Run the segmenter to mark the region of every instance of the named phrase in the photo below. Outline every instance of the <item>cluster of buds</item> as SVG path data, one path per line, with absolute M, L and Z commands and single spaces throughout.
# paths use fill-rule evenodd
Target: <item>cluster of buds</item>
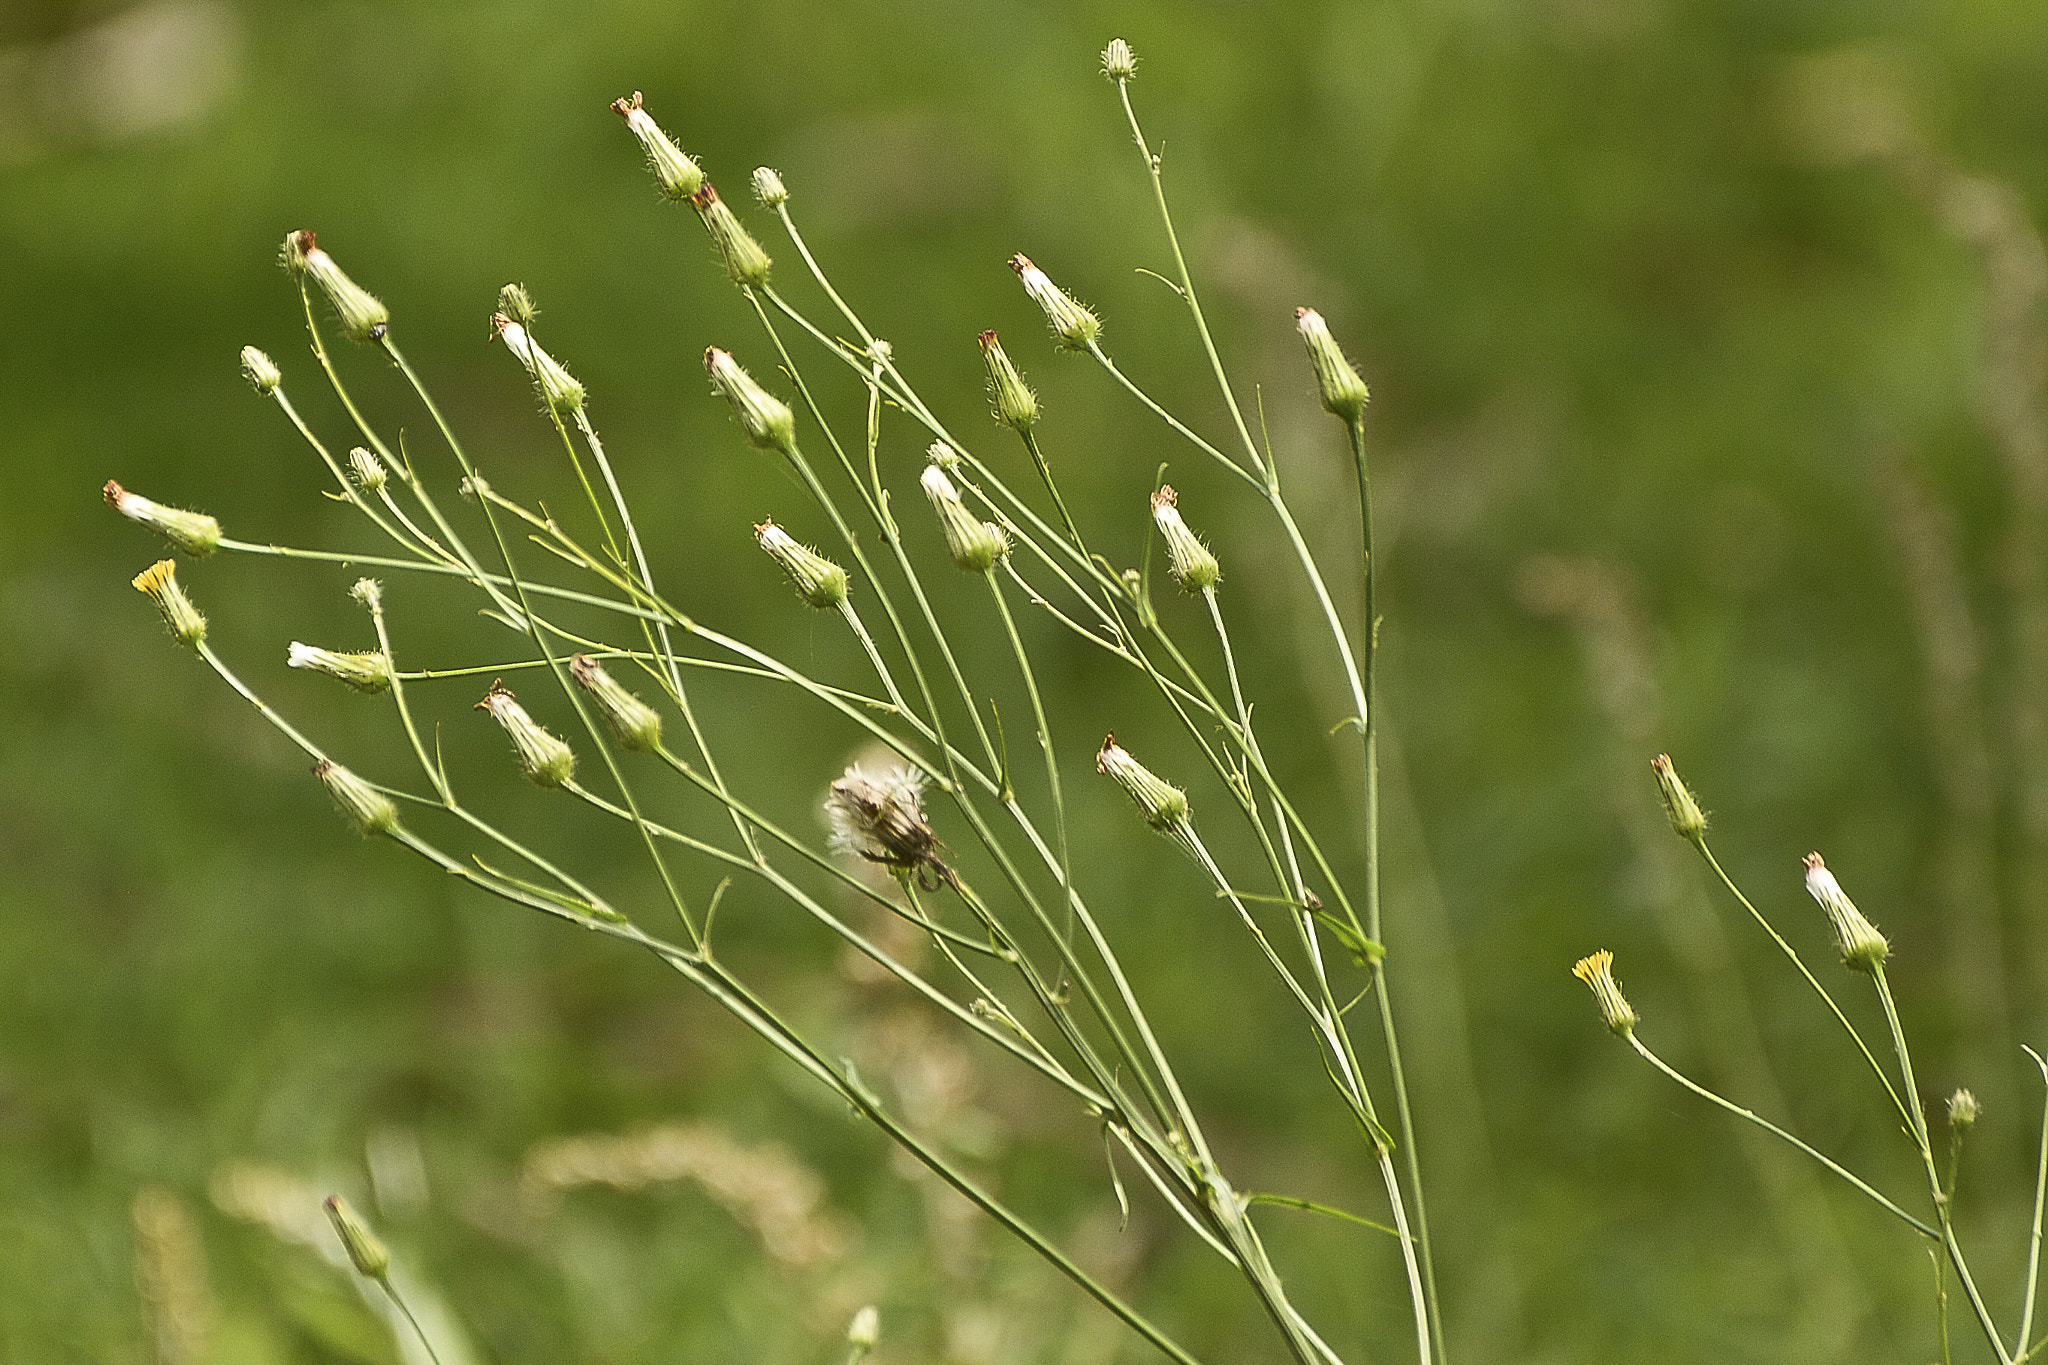
M 525 325 L 514 316 L 502 311 L 493 314 L 491 320 L 492 337 L 504 342 L 507 348 L 525 367 L 549 409 L 558 416 L 567 417 L 583 408 L 587 390 L 561 364 L 533 341 Z
M 1604 1024 L 1612 1033 L 1625 1038 L 1630 1036 L 1638 1018 L 1624 996 L 1611 971 L 1613 955 L 1610 951 L 1601 950 L 1577 961 L 1572 970 L 1574 975 L 1592 989 Z
M 683 153 L 644 110 L 641 92 L 636 91 L 629 97 L 613 101 L 610 108 L 621 116 L 629 129 L 641 143 L 662 193 L 671 200 L 686 201 L 705 183 L 703 171 L 696 161 Z
M 658 713 L 611 676 L 597 661 L 579 652 L 570 659 L 570 675 L 575 684 L 589 695 L 611 733 L 622 748 L 632 752 L 649 752 L 660 745 L 662 722 Z
M 1297 326 L 1305 341 L 1317 380 L 1323 407 L 1352 425 L 1360 420 L 1369 398 L 1368 389 L 1358 372 L 1344 355 L 1320 314 L 1310 308 L 1298 308 L 1296 312 Z
M 1843 963 L 1850 968 L 1870 973 L 1885 961 L 1889 954 L 1889 943 L 1844 893 L 1833 873 L 1826 868 L 1820 854 L 1814 852 L 1804 858 L 1806 889 L 1828 916 Z
M 962 571 L 986 574 L 1010 550 L 1007 535 L 1000 526 L 977 518 L 965 505 L 953 482 L 940 466 L 932 463 L 925 470 L 919 482 L 939 519 L 949 555 Z
M 1177 507 L 1177 494 L 1171 485 L 1162 485 L 1151 497 L 1154 520 L 1166 545 L 1169 571 L 1182 588 L 1189 592 L 1202 592 L 1214 586 L 1220 578 L 1220 565 L 1215 556 L 1185 523 Z
M 222 534 L 218 521 L 212 516 L 164 506 L 127 490 L 118 481 L 108 480 L 103 489 L 104 500 L 123 516 L 155 530 L 178 548 L 196 557 L 204 557 L 218 550 Z
M 1156 831 L 1186 839 L 1191 836 L 1191 815 L 1188 797 L 1184 791 L 1154 774 L 1117 743 L 1113 733 L 1107 736 L 1097 755 L 1096 765 L 1098 773 L 1111 778 L 1135 804 L 1148 826 Z
M 1027 293 L 1045 314 L 1050 329 L 1063 348 L 1083 351 L 1100 336 L 1102 324 L 1098 316 L 1062 290 L 1027 257 L 1019 253 L 1009 258 L 1008 265 L 1018 276 Z
M 715 389 L 728 400 L 741 427 L 750 442 L 758 448 L 773 448 L 788 454 L 794 447 L 794 415 L 790 408 L 757 383 L 727 352 L 714 347 L 706 350 L 705 364 Z
M 546 730 L 529 715 L 510 690 L 498 680 L 474 709 L 485 710 L 503 727 L 511 740 L 522 771 L 531 782 L 544 787 L 561 787 L 572 779 L 575 765 L 575 754 L 566 742 Z
M 180 643 L 196 649 L 206 638 L 207 623 L 176 580 L 174 561 L 161 560 L 132 579 L 132 586 L 151 598 L 159 610 L 172 636 Z
M 337 652 L 294 641 L 288 646 L 288 667 L 325 674 L 362 693 L 374 695 L 388 690 L 392 684 L 393 674 L 389 657 L 381 651 L 355 652 Z
M 1038 419 L 1037 398 L 1004 350 L 994 329 L 981 332 L 978 340 L 989 378 L 989 389 L 994 414 L 999 423 L 1021 433 L 1032 427 Z
M 836 607 L 847 601 L 848 579 L 844 568 L 797 541 L 770 519 L 754 526 L 758 544 L 783 570 L 802 599 L 810 606 L 821 609 Z
M 372 785 L 343 766 L 324 759 L 311 770 L 338 808 L 356 830 L 365 837 L 390 834 L 398 825 L 398 812 L 394 803 Z
M 293 276 L 310 276 L 327 297 L 335 312 L 345 335 L 359 343 L 379 340 L 387 333 L 390 317 L 388 309 L 377 299 L 352 281 L 325 251 L 317 246 L 315 232 L 300 229 L 287 237 L 281 255 L 282 263 Z

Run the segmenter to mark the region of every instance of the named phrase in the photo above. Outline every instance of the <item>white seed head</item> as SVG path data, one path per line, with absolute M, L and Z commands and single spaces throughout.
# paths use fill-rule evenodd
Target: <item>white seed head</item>
M 281 384 L 281 371 L 272 359 L 261 349 L 251 345 L 242 348 L 240 359 L 244 377 L 260 394 L 269 395 Z
M 880 1324 L 878 1309 L 873 1305 L 866 1305 L 857 1311 L 849 1324 L 846 1335 L 847 1342 L 854 1350 L 863 1354 L 873 1350 L 879 1340 Z
M 775 208 L 786 202 L 789 197 L 789 192 L 780 174 L 770 167 L 761 166 L 754 171 L 752 180 L 754 192 L 758 200 L 764 207 Z
M 587 390 L 564 367 L 536 343 L 522 324 L 506 313 L 493 314 L 491 322 L 493 333 L 525 367 L 547 406 L 558 415 L 567 417 L 583 407 Z
M 830 848 L 902 872 L 935 873 L 944 881 L 952 876 L 938 856 L 941 846 L 922 808 L 923 774 L 907 766 L 893 765 L 875 771 L 856 764 L 831 784 L 824 808 L 831 831 Z
M 1966 1088 L 1959 1088 L 1947 1099 L 1947 1109 L 1951 1128 L 1959 1132 L 1966 1131 L 1975 1125 L 1980 1115 L 1980 1105 L 1973 1093 Z
M 839 565 L 798 542 L 770 519 L 755 526 L 757 543 L 783 570 L 804 601 L 815 609 L 835 607 L 846 601 L 848 586 L 847 572 Z
M 1128 43 L 1121 37 L 1110 41 L 1102 55 L 1102 68 L 1105 76 L 1114 81 L 1128 81 L 1134 76 L 1136 59 Z
M 1112 732 L 1105 740 L 1097 756 L 1097 772 L 1113 780 L 1135 804 L 1148 825 L 1157 831 L 1185 838 L 1191 826 L 1191 813 L 1188 799 L 1184 791 L 1154 774 L 1117 743 Z

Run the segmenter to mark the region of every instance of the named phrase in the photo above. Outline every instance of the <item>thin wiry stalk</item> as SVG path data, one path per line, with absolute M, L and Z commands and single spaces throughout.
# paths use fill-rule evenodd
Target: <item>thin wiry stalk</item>
M 2048 1100 L 2044 1100 L 2044 1109 L 2035 1195 L 2029 1234 L 2028 1262 L 2021 1320 L 2015 1339 L 2014 1352 L 2023 1349 L 2031 1332 L 2035 1306 L 2042 1239 L 2044 1202 L 2048 1202 Z M 2024 1048 L 2042 1072 L 2044 1087 L 2048 1087 L 2048 1061 L 2031 1048 Z

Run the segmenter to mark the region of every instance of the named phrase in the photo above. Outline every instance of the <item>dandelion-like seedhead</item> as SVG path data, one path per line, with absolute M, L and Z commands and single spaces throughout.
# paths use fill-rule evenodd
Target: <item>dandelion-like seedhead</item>
M 941 845 L 922 808 L 923 773 L 901 764 L 875 770 L 855 764 L 831 784 L 824 807 L 831 833 L 829 846 L 836 852 L 852 855 L 905 874 L 915 873 L 927 887 L 953 882 L 953 875 L 940 856 Z

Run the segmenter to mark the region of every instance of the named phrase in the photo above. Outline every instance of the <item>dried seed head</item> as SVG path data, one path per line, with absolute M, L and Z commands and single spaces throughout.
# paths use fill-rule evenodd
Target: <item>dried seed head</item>
M 242 348 L 240 360 L 244 377 L 259 394 L 270 395 L 281 383 L 281 371 L 271 358 L 259 348 L 252 345 Z
M 388 475 L 384 465 L 366 448 L 358 446 L 349 451 L 349 461 L 351 472 L 358 486 L 368 492 L 375 493 L 381 491 L 386 485 Z
M 760 166 L 753 172 L 753 189 L 758 200 L 764 207 L 775 208 L 786 202 L 789 197 L 789 192 L 778 171 L 766 166 Z
M 288 648 L 288 667 L 326 674 L 358 691 L 373 695 L 388 690 L 392 682 L 392 671 L 388 657 L 381 651 L 355 652 L 337 652 L 293 641 Z
M 339 1194 L 325 1198 L 324 1207 L 333 1226 L 358 1273 L 369 1279 L 383 1281 L 388 1275 L 390 1260 L 387 1248 L 355 1211 Z
M 125 517 L 156 530 L 176 547 L 195 557 L 205 557 L 217 551 L 221 540 L 221 527 L 213 516 L 168 507 L 126 490 L 117 481 L 109 480 L 102 491 L 106 502 Z
M 546 787 L 561 787 L 572 778 L 575 765 L 574 753 L 566 742 L 546 730 L 531 718 L 510 690 L 499 680 L 474 708 L 488 712 L 499 722 L 511 739 L 522 771 L 534 784 Z
M 537 315 L 537 309 L 529 293 L 521 283 L 509 283 L 502 286 L 498 296 L 497 311 L 526 327 L 530 328 Z
M 1063 291 L 1026 257 L 1020 253 L 1010 258 L 1008 264 L 1018 276 L 1027 293 L 1045 314 L 1050 329 L 1063 348 L 1082 350 L 1100 336 L 1102 325 L 1098 316 Z
M 344 334 L 358 342 L 378 341 L 387 333 L 390 317 L 388 309 L 377 299 L 352 281 L 327 252 L 317 246 L 315 232 L 300 229 L 287 237 L 282 255 L 284 265 L 293 275 L 309 275 L 327 297 L 335 312 Z
M 1692 794 L 1676 773 L 1668 755 L 1659 754 L 1651 763 L 1672 828 L 1682 837 L 1697 842 L 1707 827 L 1707 818 Z
M 1109 42 L 1102 55 L 1102 69 L 1107 78 L 1120 82 L 1132 79 L 1135 71 L 1135 55 L 1125 39 L 1117 38 Z
M 1947 1099 L 1947 1110 L 1951 1128 L 1960 1133 L 1974 1126 L 1980 1115 L 1979 1101 L 1968 1088 L 1959 1088 Z
M 1220 565 L 1215 556 L 1185 523 L 1177 507 L 1177 495 L 1171 485 L 1162 485 L 1151 498 L 1154 519 L 1167 547 L 1169 572 L 1186 592 L 1200 592 L 1215 585 L 1220 577 Z
M 1105 740 L 1097 756 L 1097 772 L 1114 780 L 1137 806 L 1146 822 L 1153 830 L 1185 837 L 1191 828 L 1190 806 L 1185 792 L 1153 774 L 1117 743 L 1112 732 Z
M 935 464 L 927 467 L 919 481 L 939 518 L 949 555 L 958 567 L 967 572 L 988 573 L 1009 548 L 1006 533 L 996 524 L 980 520 L 969 511 L 946 472 Z
M 609 729 L 621 747 L 632 752 L 652 751 L 660 742 L 662 722 L 659 714 L 616 680 L 594 659 L 579 653 L 572 656 L 569 667 L 572 680 L 591 697 Z
M 1297 308 L 1297 326 L 1305 340 L 1318 383 L 1322 404 L 1333 414 L 1352 424 L 1359 421 L 1369 398 L 1367 386 L 1343 353 L 1320 314 L 1309 308 Z
M 1639 1018 L 1624 996 L 1611 971 L 1613 956 L 1610 951 L 1601 950 L 1577 961 L 1572 970 L 1574 975 L 1592 989 L 1604 1025 L 1618 1036 L 1629 1037 Z
M 938 856 L 941 846 L 922 809 L 921 796 L 925 776 L 911 768 L 895 765 L 876 772 L 855 764 L 831 784 L 824 808 L 831 828 L 830 848 L 903 872 L 932 873 L 949 882 L 952 875 Z
M 815 608 L 837 607 L 847 599 L 848 576 L 842 567 L 798 542 L 769 519 L 755 526 L 757 542 L 781 567 L 805 602 Z
M 132 579 L 132 586 L 150 597 L 157 606 L 172 636 L 182 644 L 195 648 L 205 639 L 207 628 L 205 619 L 186 595 L 176 580 L 174 561 L 161 560 Z
M 989 388 L 994 414 L 998 422 L 1020 432 L 1026 431 L 1035 424 L 1038 416 L 1037 398 L 1004 350 L 994 329 L 980 333 L 979 343 L 989 378 Z
M 1867 973 L 1887 959 L 1889 952 L 1888 941 L 1855 906 L 1843 891 L 1834 875 L 1826 868 L 1820 854 L 1814 852 L 1804 858 L 1806 889 L 1828 915 L 1844 965 Z
M 757 287 L 766 283 L 772 266 L 771 259 L 759 242 L 749 233 L 719 196 L 715 188 L 707 181 L 689 196 L 720 254 L 729 276 L 736 285 Z
M 374 614 L 381 609 L 382 595 L 381 585 L 378 580 L 367 577 L 358 579 L 350 588 L 350 596 Z
M 727 351 L 711 348 L 705 352 L 705 364 L 715 389 L 729 400 L 736 417 L 751 444 L 761 448 L 772 448 L 788 453 L 794 448 L 794 417 L 791 409 L 751 378 Z
M 557 361 L 534 342 L 524 325 L 505 313 L 496 313 L 491 318 L 492 335 L 502 341 L 527 370 L 547 406 L 557 415 L 567 417 L 583 407 L 586 396 L 585 388 Z
M 322 761 L 312 769 L 339 809 L 361 835 L 366 837 L 391 833 L 398 825 L 398 810 L 391 800 L 348 769 L 330 761 Z
M 613 101 L 610 107 L 623 118 L 629 129 L 641 143 L 662 192 L 670 200 L 683 201 L 689 199 L 704 182 L 703 172 L 696 161 L 683 153 L 643 109 L 641 92 L 636 91 L 629 97 Z

